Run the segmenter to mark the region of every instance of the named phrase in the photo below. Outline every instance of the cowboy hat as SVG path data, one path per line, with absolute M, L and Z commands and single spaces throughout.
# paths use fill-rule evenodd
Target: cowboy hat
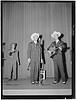
M 31 36 L 32 41 L 33 39 L 33 37 L 36 36 L 39 38 L 39 33 L 33 33 Z
M 56 31 L 54 31 L 51 35 L 52 38 L 55 38 L 55 36 L 60 37 L 61 33 Z

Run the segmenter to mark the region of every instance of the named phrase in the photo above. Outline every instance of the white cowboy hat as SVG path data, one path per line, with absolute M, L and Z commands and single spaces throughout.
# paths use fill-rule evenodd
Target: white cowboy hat
M 60 37 L 61 33 L 56 31 L 54 31 L 51 35 L 52 38 L 55 38 L 55 36 Z
M 34 36 L 38 36 L 39 39 L 39 33 L 33 33 L 31 36 L 32 41 Z

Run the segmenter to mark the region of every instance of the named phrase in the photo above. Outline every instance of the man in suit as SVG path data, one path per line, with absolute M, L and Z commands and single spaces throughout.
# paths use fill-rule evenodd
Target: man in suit
M 59 70 L 61 75 L 61 77 L 64 85 L 66 82 L 64 69 L 63 62 L 62 54 L 65 48 L 65 46 L 64 42 L 59 40 L 59 38 L 61 35 L 61 33 L 59 32 L 54 31 L 52 35 L 50 36 L 55 39 L 55 41 L 51 43 L 51 44 L 47 49 L 50 54 L 52 54 L 51 57 L 52 59 L 53 57 L 54 65 L 54 79 L 55 77 L 54 84 L 55 84 L 59 82 Z M 51 52 L 51 50 L 52 50 L 52 51 Z
M 38 43 L 39 33 L 33 33 L 31 36 L 32 43 L 31 41 L 28 45 L 28 49 L 27 53 L 28 57 L 28 62 L 30 65 L 30 76 L 31 82 L 32 84 L 39 83 L 39 79 L 40 67 L 40 62 L 42 62 L 41 56 L 42 52 L 42 50 L 40 44 Z
M 20 65 L 20 61 L 19 52 L 16 48 L 17 48 L 17 43 L 11 43 L 10 47 L 7 52 L 7 57 L 9 61 L 9 67 L 10 65 L 9 69 L 9 73 L 8 71 L 9 75 L 9 81 L 13 79 L 16 80 L 17 80 L 18 76 L 18 66 Z M 13 69 L 13 73 L 12 71 Z

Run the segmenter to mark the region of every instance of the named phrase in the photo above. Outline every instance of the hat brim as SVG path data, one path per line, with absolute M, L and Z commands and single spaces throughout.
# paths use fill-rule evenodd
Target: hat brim
M 59 32 L 54 31 L 51 35 L 52 38 L 55 38 L 55 36 L 60 37 L 61 35 L 61 33 Z

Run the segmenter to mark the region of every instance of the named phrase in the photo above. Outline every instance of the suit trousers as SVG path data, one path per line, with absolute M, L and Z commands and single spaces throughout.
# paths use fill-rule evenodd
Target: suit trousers
M 63 64 L 62 53 L 57 53 L 59 54 L 55 55 L 53 59 L 54 63 L 54 77 L 56 81 L 59 81 L 59 72 L 60 70 L 60 74 L 63 82 L 64 80 L 65 82 L 65 75 L 64 68 Z M 59 70 L 58 71 L 58 69 L 59 69 Z
M 16 79 L 16 61 L 12 59 L 10 59 L 10 60 L 9 64 L 10 62 L 9 66 L 9 80 L 11 78 Z
M 35 57 L 31 59 L 31 63 L 30 74 L 31 82 L 39 81 L 39 71 L 40 67 L 39 69 L 40 65 L 39 67 L 40 63 L 40 62 L 38 58 L 36 60 L 36 57 Z

